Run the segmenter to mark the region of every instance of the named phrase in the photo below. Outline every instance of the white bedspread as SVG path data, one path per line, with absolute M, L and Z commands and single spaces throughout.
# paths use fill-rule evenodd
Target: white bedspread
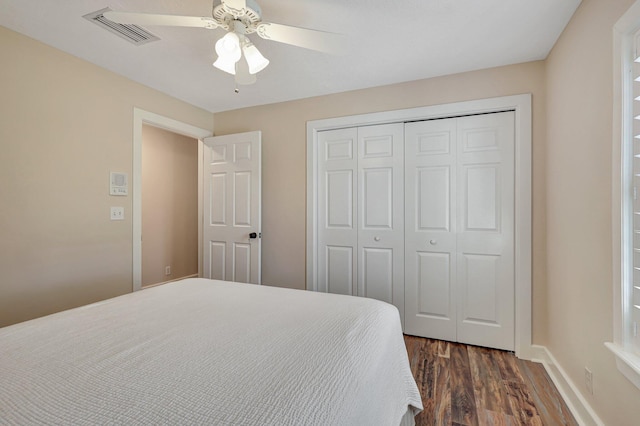
M 410 371 L 397 310 L 393 306 L 369 299 L 199 279 L 188 279 L 0 329 L 0 425 L 61 424 L 140 424 L 291 425 L 398 425 L 408 406 L 419 412 L 422 407 L 419 393 Z

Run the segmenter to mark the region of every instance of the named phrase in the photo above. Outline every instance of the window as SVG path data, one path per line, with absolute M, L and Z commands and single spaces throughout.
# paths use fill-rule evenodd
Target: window
M 626 95 L 629 102 L 628 110 L 629 114 L 624 121 L 629 121 L 627 134 L 624 136 L 622 160 L 623 180 L 623 199 L 622 203 L 623 215 L 623 262 L 624 266 L 623 273 L 623 298 L 627 306 L 622 308 L 626 312 L 624 324 L 627 337 L 628 349 L 636 354 L 640 353 L 638 326 L 640 320 L 640 158 L 640 34 L 636 33 L 633 38 L 632 54 L 629 68 L 631 80 L 628 85 Z
M 614 342 L 607 342 L 606 346 L 615 354 L 618 369 L 640 389 L 640 189 L 640 1 L 637 1 L 618 22 L 614 28 L 615 59 L 614 64 L 614 97 L 613 202 L 612 213 L 613 223 Z
M 638 332 L 638 325 L 640 321 L 640 75 L 639 34 L 635 33 L 625 58 L 623 79 L 628 80 L 624 83 L 623 94 L 624 110 L 622 139 L 621 144 L 621 219 L 622 267 L 621 276 L 622 286 L 621 290 L 623 318 L 622 325 L 623 340 L 625 349 L 637 355 L 640 351 Z

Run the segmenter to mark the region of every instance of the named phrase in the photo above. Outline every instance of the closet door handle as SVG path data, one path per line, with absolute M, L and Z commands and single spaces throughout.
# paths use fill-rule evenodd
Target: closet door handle
M 376 236 L 374 237 L 374 241 L 380 241 L 380 237 Z
M 432 239 L 428 242 L 432 245 L 436 245 L 437 244 L 437 240 L 433 239 Z

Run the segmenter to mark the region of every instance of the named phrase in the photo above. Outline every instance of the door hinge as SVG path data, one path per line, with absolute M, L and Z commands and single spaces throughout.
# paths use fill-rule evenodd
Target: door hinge
M 638 335 L 638 326 L 637 322 L 634 321 L 633 324 L 633 337 L 637 337 Z
M 635 185 L 633 188 L 633 200 L 637 200 L 637 188 Z

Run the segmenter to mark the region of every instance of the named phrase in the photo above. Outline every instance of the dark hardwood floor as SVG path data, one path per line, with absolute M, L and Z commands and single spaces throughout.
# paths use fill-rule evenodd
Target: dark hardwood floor
M 578 425 L 541 364 L 520 360 L 513 353 L 502 351 L 404 335 L 411 368 L 421 394 L 424 410 L 416 418 L 416 426 L 444 425 L 550 425 Z

